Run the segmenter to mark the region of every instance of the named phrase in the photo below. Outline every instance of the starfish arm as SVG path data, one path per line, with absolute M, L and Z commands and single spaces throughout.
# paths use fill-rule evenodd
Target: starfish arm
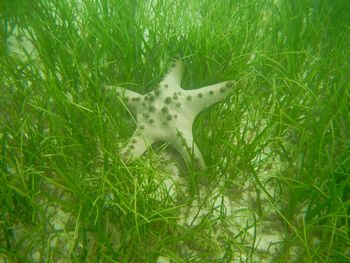
M 160 86 L 163 87 L 181 87 L 182 69 L 183 66 L 181 60 L 176 60 L 176 61 L 172 63 L 171 67 L 168 72 L 164 79 L 160 82 Z
M 232 93 L 234 85 L 234 81 L 227 81 L 216 84 L 207 86 L 194 90 L 187 90 L 186 92 L 187 98 L 191 97 L 191 99 L 186 103 L 191 103 L 192 105 L 191 106 L 195 112 L 199 113 L 201 111 L 209 107 L 223 99 Z
M 151 146 L 154 141 L 151 137 L 147 136 L 143 136 L 143 135 L 144 134 L 140 133 L 140 130 L 136 130 L 134 134 L 128 141 L 126 145 L 121 149 L 120 154 L 120 158 L 125 162 L 129 162 L 139 157 Z
M 134 113 L 141 109 L 140 104 L 144 96 L 138 93 L 121 87 L 108 85 L 104 85 L 105 89 L 123 100 L 123 101 L 130 110 Z
M 192 132 L 190 131 L 184 132 L 180 132 L 178 129 L 177 134 L 177 140 L 172 141 L 172 144 L 174 147 L 181 155 L 188 164 L 192 163 L 193 160 L 197 166 L 198 165 L 202 169 L 206 167 L 203 157 L 199 149 L 196 144 L 195 144 L 193 139 Z

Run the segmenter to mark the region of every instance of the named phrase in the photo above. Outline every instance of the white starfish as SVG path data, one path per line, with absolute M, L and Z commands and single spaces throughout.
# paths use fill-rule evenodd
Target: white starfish
M 201 153 L 194 142 L 192 132 L 193 123 L 197 115 L 204 109 L 221 100 L 231 93 L 234 81 L 227 81 L 193 90 L 186 90 L 181 88 L 182 64 L 178 59 L 171 67 L 168 73 L 155 90 L 143 95 L 124 88 L 113 86 L 104 86 L 108 89 L 114 91 L 117 96 L 121 97 L 130 111 L 136 118 L 137 127 L 135 132 L 120 153 L 121 159 L 126 162 L 134 159 L 142 155 L 154 142 L 159 141 L 169 142 L 182 156 L 188 164 L 194 159 L 202 169 L 206 166 Z

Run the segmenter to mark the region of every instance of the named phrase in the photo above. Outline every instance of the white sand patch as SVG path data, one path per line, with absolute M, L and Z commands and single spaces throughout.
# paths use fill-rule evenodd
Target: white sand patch
M 262 191 L 256 192 L 256 182 L 253 176 L 250 180 L 244 180 L 238 192 L 233 195 L 222 190 L 223 184 L 209 188 L 205 186 L 200 187 L 198 198 L 182 208 L 178 224 L 188 228 L 193 228 L 201 224 L 202 220 L 213 220 L 220 223 L 212 233 L 211 241 L 220 243 L 221 236 L 230 236 L 238 242 L 247 247 L 250 247 L 256 251 L 253 257 L 253 262 L 273 262 L 273 258 L 281 251 L 281 245 L 285 237 L 285 235 L 276 211 L 277 207 L 269 202 L 269 196 L 275 196 L 276 191 L 274 186 L 273 181 L 269 182 L 275 175 L 279 168 L 278 160 L 274 159 L 272 164 L 269 165 L 269 169 L 258 174 L 258 178 L 265 187 L 266 192 Z M 175 174 L 166 180 L 167 189 L 176 189 L 183 193 L 188 193 L 188 186 L 180 175 L 174 158 L 169 158 L 169 153 L 166 151 L 166 157 L 171 171 Z M 195 255 L 201 253 L 183 244 L 182 255 Z M 250 257 L 249 251 L 236 251 L 236 258 L 244 259 Z M 270 148 L 263 150 L 263 155 L 256 159 L 256 162 L 261 162 L 271 154 Z M 258 199 L 263 214 L 259 215 L 255 207 Z M 161 262 L 167 262 L 170 260 L 161 256 Z M 223 252 L 217 257 L 219 258 L 223 256 Z M 221 242 L 222 247 L 226 245 Z M 238 260 L 232 262 L 241 262 Z

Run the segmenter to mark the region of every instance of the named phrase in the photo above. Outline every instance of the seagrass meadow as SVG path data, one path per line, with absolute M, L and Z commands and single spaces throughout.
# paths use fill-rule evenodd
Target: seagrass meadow
M 350 1 L 282 0 L 151 0 L 88 0 L 80 1 L 66 0 L 2 1 L 0 8 L 0 262 L 156 262 L 160 263 L 181 262 L 350 262 Z M 183 88 L 170 99 L 181 101 L 181 111 L 166 98 L 162 107 L 164 116 L 153 105 L 141 108 L 142 100 L 151 100 L 161 84 L 168 89 L 167 72 L 174 61 L 182 61 L 182 78 L 175 83 Z M 200 88 L 230 81 L 232 90 L 209 107 L 202 107 L 200 113 L 186 126 L 187 113 L 194 99 L 200 101 L 225 91 L 221 86 L 202 95 Z M 126 101 L 125 91 L 138 96 L 133 102 Z M 124 152 L 138 154 L 132 161 L 126 161 Z M 177 146 L 171 138 L 173 133 L 180 134 Z M 148 140 L 141 131 L 135 141 L 133 135 L 140 130 L 147 131 Z M 186 127 L 186 137 L 182 137 L 178 127 Z M 130 110 L 129 103 L 138 109 L 137 116 Z M 199 155 L 202 168 L 197 167 L 195 160 Z M 195 96 L 181 99 L 181 92 Z

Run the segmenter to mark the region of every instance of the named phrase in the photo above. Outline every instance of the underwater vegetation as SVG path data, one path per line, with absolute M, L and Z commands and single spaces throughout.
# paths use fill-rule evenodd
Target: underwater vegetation
M 328 1 L 300 0 L 293 1 L 271 0 L 149 1 L 95 0 L 25 1 L 13 0 L 0 3 L 0 262 L 319 262 L 350 262 L 349 208 L 350 204 L 350 19 L 350 2 L 339 0 Z

